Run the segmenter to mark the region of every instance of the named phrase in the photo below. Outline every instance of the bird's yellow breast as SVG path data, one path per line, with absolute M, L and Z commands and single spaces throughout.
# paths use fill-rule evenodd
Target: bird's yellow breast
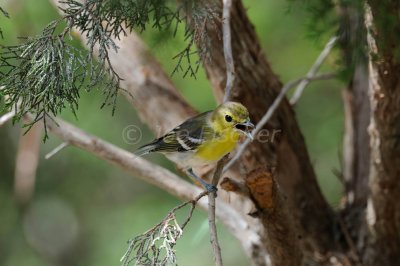
M 233 130 L 229 132 L 226 132 L 219 137 L 215 137 L 207 141 L 200 145 L 195 155 L 197 157 L 203 160 L 212 162 L 217 161 L 223 157 L 223 156 L 232 151 L 235 147 L 240 138 L 240 134 Z

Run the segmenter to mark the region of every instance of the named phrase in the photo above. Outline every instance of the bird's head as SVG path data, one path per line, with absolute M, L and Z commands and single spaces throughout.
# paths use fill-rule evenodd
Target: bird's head
M 219 132 L 228 130 L 234 132 L 244 135 L 253 140 L 253 138 L 249 130 L 254 127 L 249 118 L 249 113 L 246 107 L 241 104 L 237 102 L 226 102 L 217 107 L 213 113 L 211 119 L 215 129 Z

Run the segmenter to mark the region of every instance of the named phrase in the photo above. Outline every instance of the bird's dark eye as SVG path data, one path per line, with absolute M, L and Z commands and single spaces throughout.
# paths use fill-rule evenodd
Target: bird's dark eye
M 228 122 L 232 122 L 232 117 L 230 115 L 226 115 L 225 118 L 226 121 Z

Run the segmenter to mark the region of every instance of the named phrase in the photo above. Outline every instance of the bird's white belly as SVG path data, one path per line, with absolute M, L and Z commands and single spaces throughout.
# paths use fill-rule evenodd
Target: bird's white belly
M 169 153 L 164 153 L 165 156 L 172 161 L 176 163 L 184 168 L 189 168 L 201 166 L 204 166 L 212 163 L 212 162 L 205 160 L 203 160 L 197 157 L 194 157 L 195 152 L 193 151 L 189 151 L 185 152 Z

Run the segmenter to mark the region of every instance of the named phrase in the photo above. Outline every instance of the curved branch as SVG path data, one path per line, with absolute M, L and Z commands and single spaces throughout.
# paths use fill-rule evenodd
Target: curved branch
M 74 126 L 60 119 L 48 119 L 47 124 L 49 131 L 58 137 L 64 142 L 84 150 L 118 167 L 143 180 L 154 185 L 183 200 L 191 200 L 201 193 L 201 189 L 186 181 L 164 168 L 149 162 L 109 143 Z M 216 209 L 216 215 L 220 220 L 232 233 L 240 242 L 248 256 L 251 258 L 255 248 L 261 246 L 259 237 L 252 229 L 239 213 L 226 203 L 220 200 Z M 204 198 L 197 203 L 204 210 L 208 209 L 208 202 Z M 33 121 L 34 117 L 29 114 L 25 116 L 29 121 Z
M 218 240 L 217 230 L 215 220 L 216 201 L 217 191 L 208 193 L 208 217 L 209 221 L 210 241 L 213 248 L 215 260 L 215 264 L 218 266 L 222 266 L 222 260 L 221 249 Z M 228 156 L 226 156 L 219 160 L 214 173 L 211 183 L 212 185 L 217 186 L 219 182 L 225 162 Z

